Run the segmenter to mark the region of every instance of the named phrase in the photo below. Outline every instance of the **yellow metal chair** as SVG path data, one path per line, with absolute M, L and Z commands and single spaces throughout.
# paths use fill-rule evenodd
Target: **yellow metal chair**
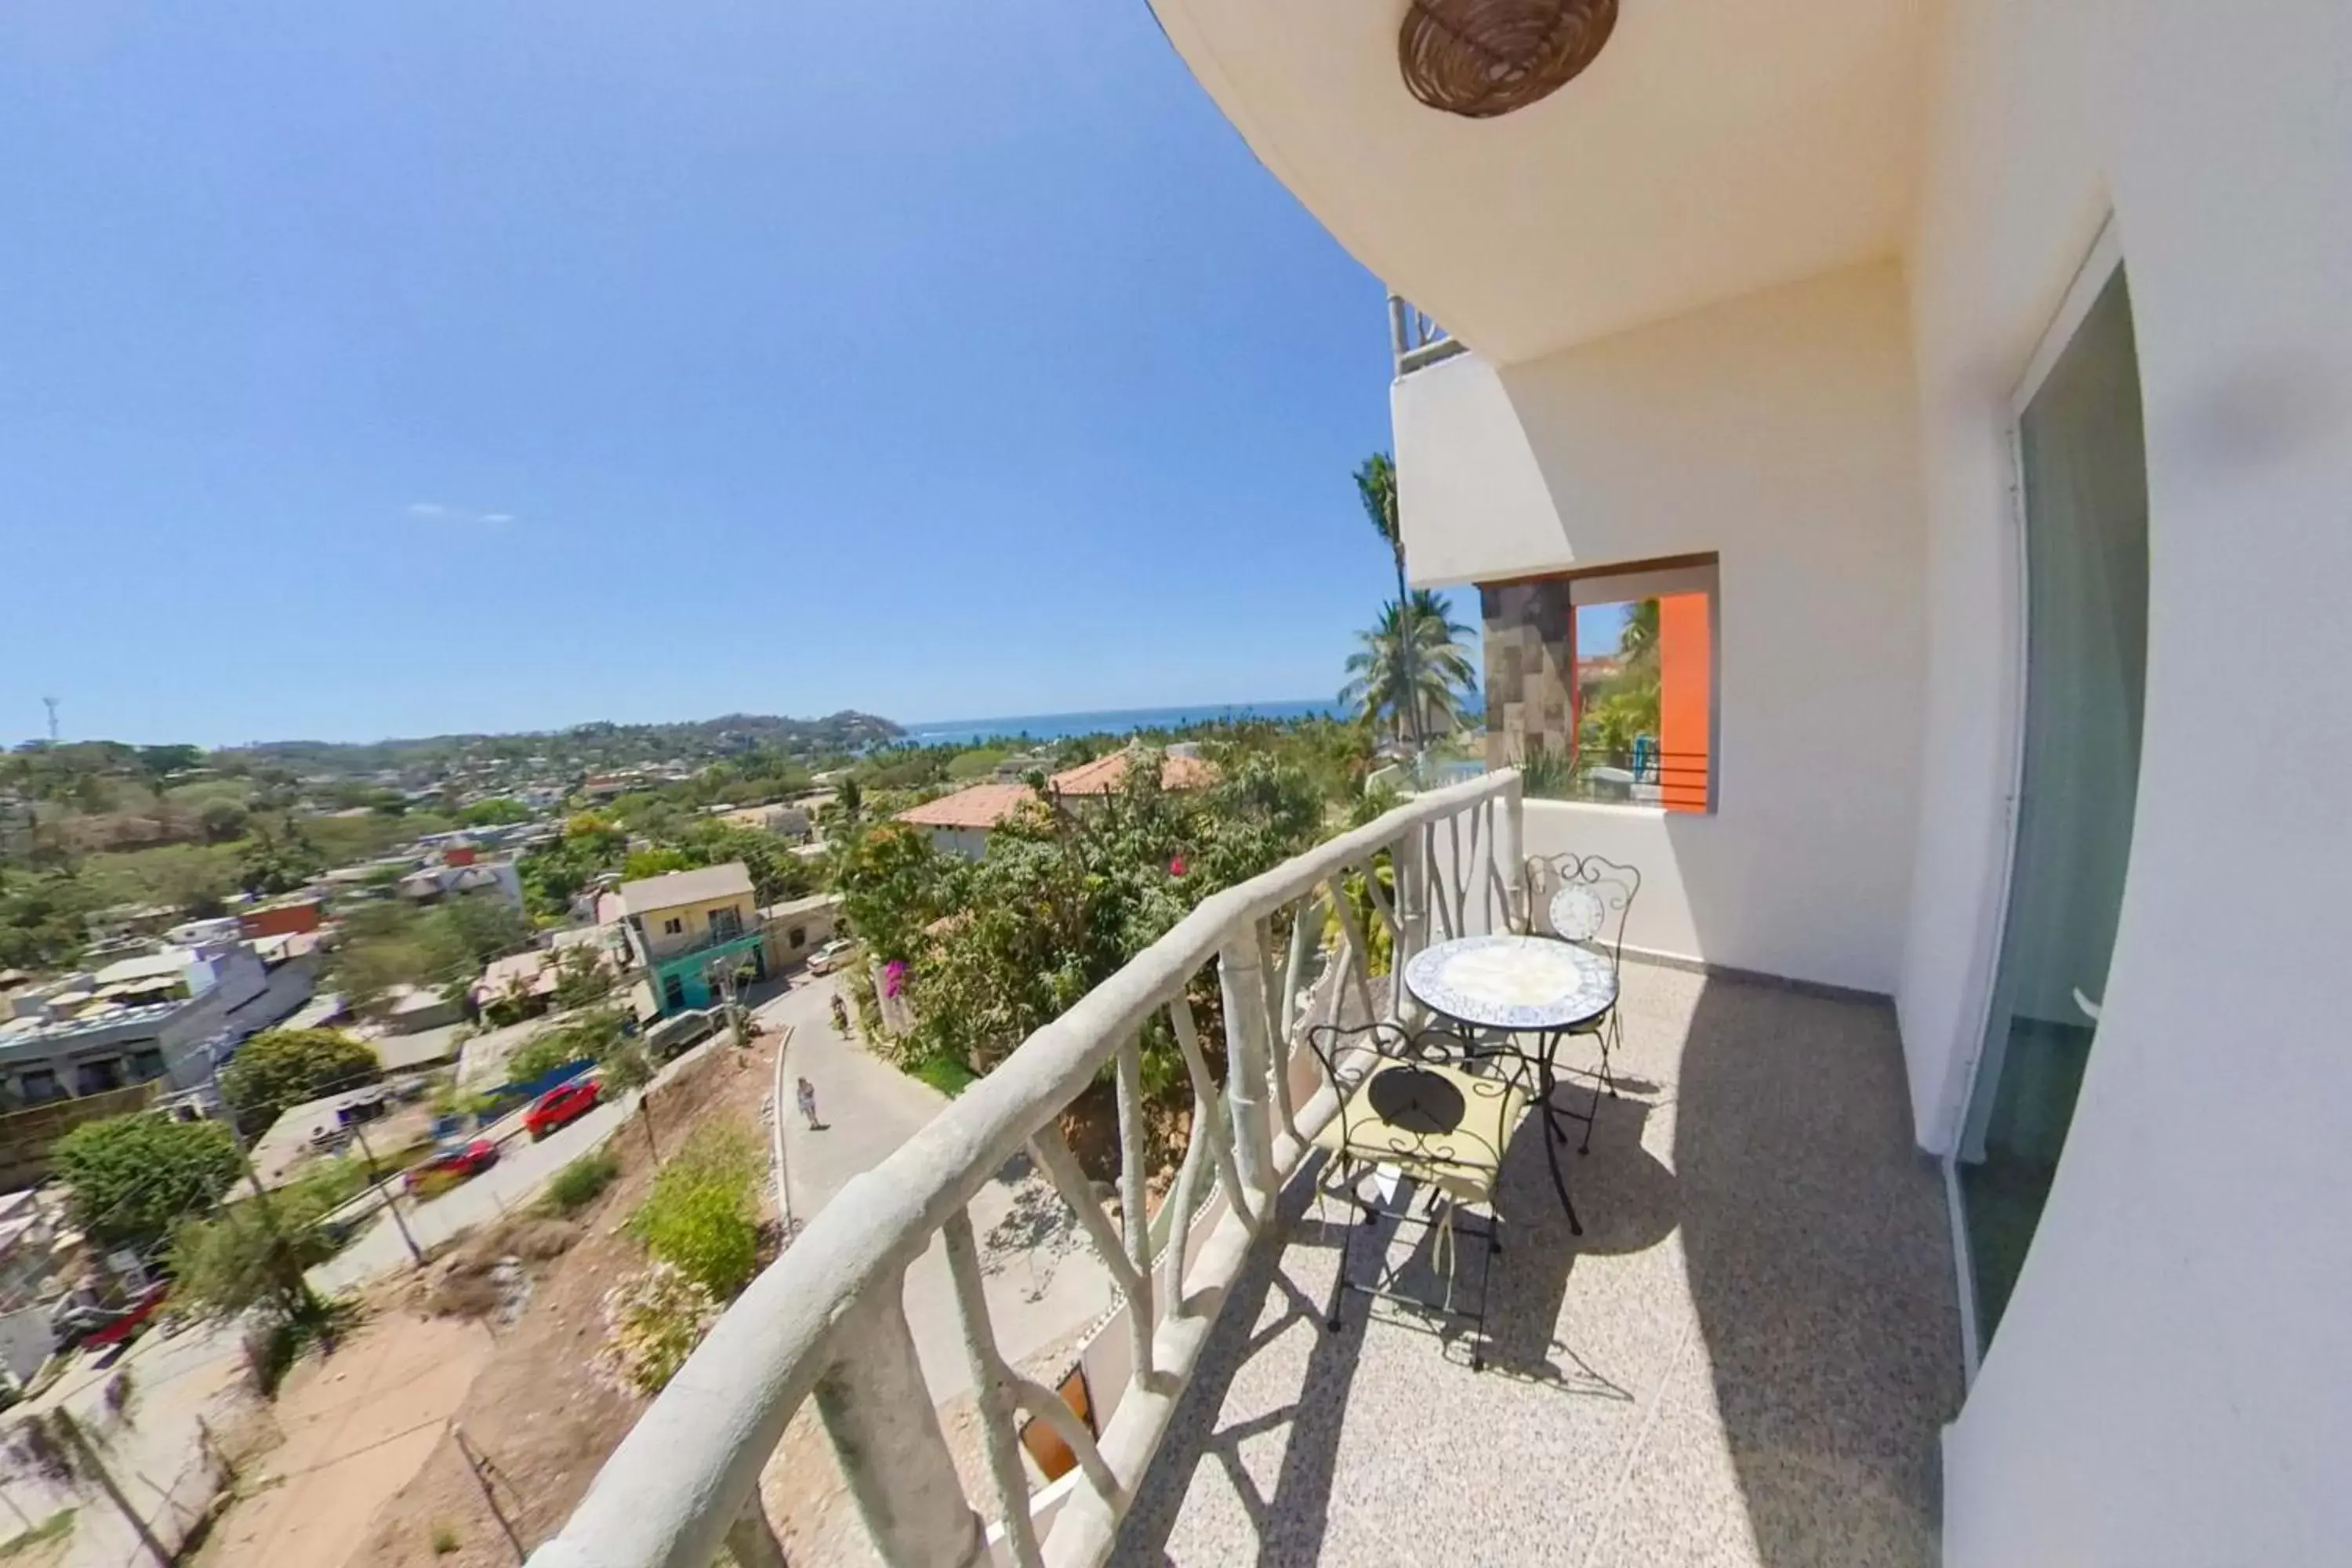
M 1349 1225 L 1325 1322 L 1332 1332 L 1340 1330 L 1343 1293 L 1349 1289 L 1475 1322 L 1480 1348 L 1472 1353 L 1473 1370 L 1483 1369 L 1488 1267 L 1502 1247 L 1495 1196 L 1505 1148 L 1530 1107 L 1522 1058 L 1515 1051 L 1465 1058 L 1462 1037 L 1441 1028 L 1410 1031 L 1391 1022 L 1348 1027 L 1326 1025 L 1308 1031 L 1308 1044 L 1339 1099 L 1339 1110 L 1314 1141 L 1328 1156 L 1318 1196 L 1342 1195 L 1360 1212 L 1361 1225 Z M 1377 1229 L 1383 1217 L 1426 1227 L 1433 1236 L 1433 1261 L 1446 1279 L 1444 1300 L 1434 1303 L 1393 1292 L 1384 1266 L 1373 1286 L 1355 1283 L 1349 1268 L 1357 1229 Z M 1427 1193 L 1427 1203 L 1417 1215 L 1410 1199 L 1385 1212 L 1360 1191 L 1363 1174 L 1381 1168 L 1392 1170 Z M 1454 1308 L 1459 1236 L 1484 1241 L 1475 1310 Z M 1458 1217 L 1463 1209 L 1484 1209 L 1483 1224 L 1465 1227 Z

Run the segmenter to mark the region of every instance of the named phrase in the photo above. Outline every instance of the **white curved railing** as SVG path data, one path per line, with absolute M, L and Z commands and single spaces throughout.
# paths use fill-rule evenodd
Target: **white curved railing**
M 1255 879 L 1208 897 L 1175 928 L 1023 1045 L 877 1167 L 852 1180 L 730 1308 L 609 1459 L 562 1531 L 530 1556 L 530 1568 L 707 1568 L 724 1543 L 744 1568 L 772 1568 L 783 1560 L 757 1497 L 760 1475 L 802 1403 L 813 1395 L 880 1557 L 896 1568 L 963 1568 L 999 1554 L 1017 1564 L 1096 1565 L 1104 1560 L 1264 1215 L 1332 1108 L 1328 1093 L 1294 1104 L 1294 1047 L 1317 1016 L 1391 1012 L 1400 1002 L 1402 959 L 1429 937 L 1500 927 L 1520 842 L 1520 779 L 1508 770 L 1419 797 Z M 1015 1374 L 995 1347 L 967 1204 L 1024 1146 L 1055 1183 L 1121 1292 L 1132 1373 L 1123 1389 L 1097 1389 L 1098 1442 L 1053 1392 Z M 963 1322 L 999 1522 L 996 1543 L 961 1489 L 921 1373 L 902 1302 L 905 1271 L 941 1235 Z M 1139 1031 L 1165 1011 L 1195 1089 L 1193 1132 L 1168 1200 L 1172 1215 L 1192 1215 L 1208 1168 L 1218 1189 L 1190 1225 L 1171 1225 L 1156 1260 L 1146 1215 Z M 1055 1121 L 1106 1065 L 1116 1062 L 1122 1152 L 1121 1221 L 1115 1225 L 1093 1196 Z M 1373 914 L 1395 946 L 1379 996 L 1365 966 L 1366 932 L 1341 889 L 1385 851 L 1393 858 L 1394 897 L 1367 875 Z M 1078 1468 L 1043 1492 L 1033 1489 L 1017 1448 L 1016 1411 L 1045 1420 L 1077 1456 Z M 1184 993 L 1213 961 L 1227 1031 L 1227 1081 L 1213 1081 Z M 1271 935 L 1285 914 L 1292 934 L 1277 968 Z M 1330 923 L 1338 927 L 1333 962 L 1322 963 Z

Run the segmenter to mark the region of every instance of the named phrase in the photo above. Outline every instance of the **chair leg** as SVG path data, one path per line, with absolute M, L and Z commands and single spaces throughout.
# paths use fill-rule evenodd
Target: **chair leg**
M 1342 1328 L 1341 1310 L 1349 1282 L 1349 1270 L 1357 1227 L 1349 1225 L 1343 1232 L 1342 1254 L 1337 1269 L 1325 1317 L 1326 1331 L 1337 1334 Z

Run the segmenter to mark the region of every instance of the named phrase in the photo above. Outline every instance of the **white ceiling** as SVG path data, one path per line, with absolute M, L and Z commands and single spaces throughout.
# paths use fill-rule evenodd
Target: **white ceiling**
M 1152 0 L 1171 40 L 1262 160 L 1361 261 L 1484 354 L 1508 363 L 1759 289 L 1900 252 L 1907 227 L 1921 94 L 1924 0 L 1624 0 L 1613 37 L 1588 72 L 1539 103 L 1492 121 L 1469 121 L 1418 104 L 1398 76 L 1395 41 L 1406 0 Z

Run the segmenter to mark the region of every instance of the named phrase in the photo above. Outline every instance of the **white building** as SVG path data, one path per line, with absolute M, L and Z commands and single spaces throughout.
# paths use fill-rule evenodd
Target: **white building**
M 2352 1549 L 2352 1342 L 2335 1320 L 2352 1289 L 2352 1148 L 2337 1124 L 2352 1089 L 2336 980 L 2352 726 L 2332 683 L 2352 649 L 2338 591 L 2352 566 L 2351 9 L 2314 0 L 2218 8 L 2189 0 L 1708 0 L 1626 6 L 1591 68 L 1536 104 L 1486 121 L 1433 111 L 1400 82 L 1399 3 L 1155 0 L 1169 37 L 1257 155 L 1354 255 L 1467 349 L 1449 358 L 1406 318 L 1391 404 L 1409 571 L 1417 584 L 1491 584 L 1664 562 L 1703 595 L 1713 635 L 1711 809 L 1683 813 L 1530 802 L 1529 847 L 1602 847 L 1651 872 L 1631 942 L 1715 963 L 1891 994 L 1897 1003 L 1918 1145 L 1950 1170 L 1971 1384 L 1945 1443 L 1944 1559 L 1953 1566 L 2336 1562 Z M 2021 1218 L 2032 1239 L 2005 1310 L 1968 1242 Z M 2002 1164 L 2042 1163 L 2046 1211 L 1995 1215 Z
M 2341 586 L 2352 574 L 2352 8 L 2318 0 L 1672 0 L 1627 5 L 1581 76 L 1491 119 L 1442 111 L 1427 100 L 1495 91 L 1512 40 L 1465 36 L 1510 8 L 1422 0 L 1153 0 L 1168 38 L 1268 170 L 1398 295 L 1392 410 L 1408 570 L 1417 584 L 1481 586 L 1505 747 L 1575 735 L 1573 616 L 1587 605 L 1658 598 L 1665 669 L 1658 806 L 1443 792 L 1212 903 L 1019 1050 L 863 1189 L 845 1194 L 747 1293 L 617 1453 L 541 1567 L 688 1563 L 730 1532 L 754 1544 L 760 1452 L 813 1389 L 886 1561 L 979 1562 L 987 1552 L 928 1411 L 895 1296 L 933 1232 L 969 1255 L 961 1203 L 1210 961 L 1239 1033 L 1225 1096 L 1239 1170 L 1220 1189 L 1269 1204 L 1313 1134 L 1311 1110 L 1254 1059 L 1268 1014 L 1259 930 L 1377 840 L 1479 911 L 1434 829 L 1528 850 L 1600 851 L 1643 870 L 1628 945 L 1686 963 L 1892 998 L 1910 1134 L 1948 1195 L 1951 1343 L 1933 1359 L 1966 1394 L 1922 1462 L 1940 1468 L 1940 1509 L 1896 1559 L 1979 1568 L 2339 1563 L 2352 1552 L 2351 1294 L 2352 1077 L 2339 983 L 2352 731 L 2333 685 L 2352 657 Z M 1342 1446 L 1303 1521 L 1278 1490 L 1232 1528 L 1337 1530 L 1386 1482 L 1426 1500 L 1434 1558 L 1668 1561 L 1528 1532 L 1517 1559 L 1460 1548 L 1468 1511 L 1600 1509 L 1635 1474 L 1633 1450 L 1589 1471 L 1516 1429 L 1425 1435 L 1438 1402 L 1475 1404 L 1461 1384 L 1414 1373 L 1433 1394 Z M 1759 1469 L 1725 1474 L 1717 1405 L 1747 1400 L 1751 1464 L 1802 1479 L 1811 1519 L 1738 1519 L 1708 1562 L 1882 1561 L 1840 1525 L 1884 1522 L 1828 1437 L 1773 1446 L 1773 1345 L 1806 1331 L 1761 1289 L 1725 1316 L 1767 1353 L 1748 1383 L 1692 1390 L 1641 1434 L 1690 1462 L 1653 1518 L 1741 1503 Z M 1208 1324 L 1260 1233 L 1230 1213 L 1154 1308 L 1148 1266 L 1128 1286 L 1152 1378 L 1090 1382 L 1104 1425 L 1094 1471 L 1034 1494 L 1044 1552 L 1000 1537 L 1006 1560 L 1100 1563 L 1160 1444 Z M 1377 1371 L 1345 1350 L 1263 1429 L 1276 1454 Z M 1858 1050 L 1712 1107 L 1721 1120 L 1830 1092 Z M 1823 1311 L 1858 1367 L 1883 1335 L 1887 1302 L 1859 1293 Z M 1247 1430 L 1187 1471 L 1192 1500 L 1259 1460 Z M 1645 1300 L 1630 1289 L 1590 1330 L 1611 1351 L 1640 1337 Z M 1877 1219 L 1827 1193 L 1824 1226 Z M 1418 892 L 1401 872 L 1399 926 L 1414 938 Z M 1773 1556 L 1767 1525 L 1812 1551 Z M 1270 1317 L 1269 1341 L 1318 1330 Z

